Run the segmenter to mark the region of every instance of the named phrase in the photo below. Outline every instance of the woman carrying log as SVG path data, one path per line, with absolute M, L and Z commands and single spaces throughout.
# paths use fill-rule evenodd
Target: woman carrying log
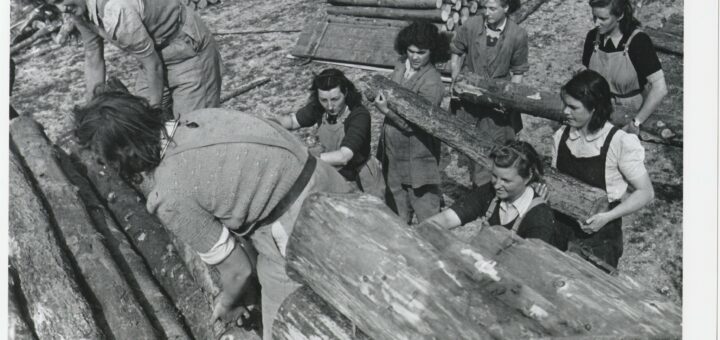
M 313 79 L 310 94 L 309 103 L 292 115 L 279 116 L 273 119 L 287 129 L 293 130 L 304 127 L 319 125 L 317 132 L 319 142 L 323 152 L 319 153 L 319 158 L 325 162 L 336 167 L 343 177 L 364 192 L 380 197 L 383 195 L 384 185 L 377 160 L 370 155 L 371 129 L 371 120 L 369 111 L 362 104 L 362 98 L 360 93 L 352 82 L 339 70 L 332 68 L 323 71 Z
M 429 219 L 443 228 L 451 229 L 480 218 L 485 225 L 500 225 L 514 232 L 522 238 L 535 238 L 557 247 L 557 231 L 553 212 L 543 198 L 547 188 L 542 184 L 543 166 L 542 161 L 536 151 L 529 143 L 521 141 L 510 141 L 504 146 L 492 152 L 489 157 L 493 162 L 491 183 L 476 188 L 468 195 L 457 201 L 453 206 Z M 533 186 L 539 189 L 540 195 L 533 190 Z
M 472 18 L 458 30 L 451 45 L 452 58 L 451 65 L 453 80 L 457 79 L 461 72 L 472 72 L 489 79 L 505 79 L 517 83 L 521 83 L 524 73 L 529 70 L 528 59 L 528 39 L 526 31 L 507 17 L 520 8 L 520 0 L 482 0 L 481 5 L 482 15 Z M 515 139 L 516 133 L 522 129 L 522 122 L 520 114 L 516 112 L 505 114 L 464 101 L 454 102 L 450 106 L 459 118 L 474 125 L 479 134 L 491 136 L 496 144 L 501 145 L 510 140 Z M 480 186 L 489 182 L 491 178 L 490 170 L 471 162 L 471 180 L 475 186 Z
M 395 113 L 381 91 L 376 98 L 375 103 L 379 111 L 384 114 L 385 118 L 378 148 L 378 157 L 381 161 L 387 187 L 386 194 L 386 203 L 405 221 L 410 224 L 415 213 L 418 223 L 439 212 L 442 195 L 440 188 L 439 160 L 440 156 L 440 141 L 429 134 L 410 124 Z M 449 40 L 445 35 L 440 34 L 437 27 L 430 23 L 416 21 L 401 30 L 395 40 L 395 49 L 401 56 L 391 76 L 392 80 L 422 97 L 434 105 L 440 105 L 444 92 L 441 76 L 434 64 L 450 59 L 447 55 Z
M 637 134 L 640 126 L 656 109 L 662 100 L 667 94 L 667 88 L 662 68 L 654 47 L 648 35 L 640 30 L 640 23 L 633 15 L 632 3 L 628 0 L 589 0 L 596 27 L 588 32 L 584 45 L 582 61 L 587 68 L 598 72 L 610 83 L 614 104 L 626 106 L 637 111 L 635 118 L 623 128 L 624 131 Z
M 178 0 L 45 0 L 55 4 L 64 12 L 70 14 L 84 41 L 85 59 L 86 100 L 91 100 L 95 87 L 105 82 L 104 40 L 137 59 L 140 65 L 135 87 L 136 93 L 146 98 L 152 106 L 162 106 L 173 111 L 174 115 L 220 105 L 221 76 L 220 71 L 221 61 L 219 51 L 210 31 L 197 13 L 189 9 Z
M 75 109 L 76 134 L 81 144 L 91 147 L 109 164 L 118 167 L 121 173 L 132 178 L 146 172 L 154 177 L 154 185 L 147 197 L 147 209 L 158 216 L 165 226 L 183 242 L 196 251 L 202 260 L 218 269 L 222 291 L 214 306 L 212 320 L 245 313 L 239 301 L 251 275 L 257 274 L 262 290 L 261 297 L 264 340 L 271 339 L 272 322 L 283 299 L 300 286 L 286 275 L 283 254 L 302 203 L 308 194 L 319 191 L 342 193 L 351 191 L 346 182 L 329 164 L 317 161 L 293 135 L 278 125 L 252 115 L 225 109 L 203 109 L 185 113 L 171 132 L 165 130 L 161 110 L 149 105 L 148 100 L 120 91 L 103 92 L 86 105 Z M 248 238 L 258 253 L 256 264 L 251 248 L 244 238 Z M 161 135 L 170 143 L 162 142 Z
M 610 211 L 596 213 L 581 224 L 559 215 L 558 220 L 569 227 L 563 232 L 569 241 L 568 250 L 579 252 L 585 257 L 590 254 L 615 269 L 623 251 L 622 222 L 621 217 L 633 213 L 653 201 L 654 191 L 648 173 L 644 165 L 644 151 L 637 136 L 623 131 L 611 124 L 608 120 L 613 111 L 612 94 L 608 83 L 597 71 L 585 70 L 577 74 L 561 88 L 561 97 L 564 104 L 565 124 L 554 135 L 552 165 L 562 173 L 572 176 L 588 184 L 606 191 L 610 204 Z M 629 184 L 635 190 L 628 194 Z M 604 270 L 602 263 L 595 263 Z

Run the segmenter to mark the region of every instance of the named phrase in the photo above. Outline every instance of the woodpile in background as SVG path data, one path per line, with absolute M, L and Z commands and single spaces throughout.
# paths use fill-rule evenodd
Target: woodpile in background
M 215 5 L 221 3 L 221 0 L 179 0 L 182 2 L 189 8 L 196 10 L 200 10 L 205 8 L 209 6 Z

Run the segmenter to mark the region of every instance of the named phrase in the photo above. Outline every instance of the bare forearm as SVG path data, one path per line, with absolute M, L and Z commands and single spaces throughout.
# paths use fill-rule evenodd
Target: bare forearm
M 451 75 L 452 79 L 457 79 L 458 76 L 460 72 L 462 65 L 461 66 L 462 60 L 462 56 L 458 54 L 453 53 L 451 56 Z
M 146 72 L 146 77 L 148 88 L 148 101 L 151 106 L 160 106 L 162 101 L 163 88 L 164 84 L 164 72 L 161 61 L 157 60 L 151 62 L 143 63 L 144 68 L 144 72 Z
M 87 102 L 93 98 L 93 93 L 95 89 L 98 85 L 103 83 L 105 79 L 105 65 L 103 57 L 102 52 L 98 52 L 99 56 L 86 51 L 85 66 L 86 97 Z
M 663 78 L 663 80 L 653 83 L 649 92 L 635 118 L 638 121 L 642 123 L 655 111 L 667 93 L 666 85 Z
M 654 197 L 654 192 L 651 187 L 650 189 L 645 189 L 637 190 L 628 196 L 625 200 L 612 210 L 608 212 L 608 218 L 612 220 L 631 214 L 639 210 L 652 201 Z
M 320 159 L 325 162 L 331 165 L 336 166 L 343 166 L 347 164 L 352 158 L 354 154 L 353 151 L 348 148 L 344 146 L 337 150 L 323 153 L 320 155 Z

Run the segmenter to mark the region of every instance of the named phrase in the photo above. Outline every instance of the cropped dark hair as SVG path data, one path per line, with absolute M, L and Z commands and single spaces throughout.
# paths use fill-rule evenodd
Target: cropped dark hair
M 87 104 L 83 106 L 77 106 L 73 109 L 75 124 L 75 135 L 82 146 L 89 147 L 99 154 L 103 160 L 113 166 L 117 167 L 123 177 L 135 180 L 141 172 L 152 170 L 160 164 L 160 142 L 161 134 L 165 134 L 162 109 L 151 107 L 144 98 L 132 95 L 126 91 L 114 89 L 95 90 L 95 97 Z
M 612 96 L 608 82 L 598 73 L 592 70 L 586 69 L 574 75 L 561 89 L 561 96 L 566 95 L 571 97 L 581 102 L 586 109 L 593 112 L 592 116 L 589 122 L 588 129 L 592 134 L 601 129 L 609 119 L 613 111 Z
M 515 12 L 521 8 L 521 4 L 520 0 L 498 0 L 498 1 L 502 7 L 503 7 L 507 6 L 508 8 L 507 14 L 511 14 Z M 480 0 L 481 3 L 484 0 Z
M 495 166 L 502 168 L 507 168 L 514 167 L 522 178 L 530 179 L 530 182 L 543 182 L 542 177 L 544 173 L 543 162 L 535 149 L 529 143 L 524 141 L 515 140 L 506 142 L 504 146 L 492 151 L 489 158 L 494 162 Z
M 444 62 L 450 59 L 450 35 L 440 33 L 438 27 L 429 22 L 423 21 L 414 21 L 409 25 L 402 29 L 398 34 L 395 41 L 394 47 L 397 53 L 403 56 L 407 56 L 407 49 L 413 45 L 421 49 L 427 49 L 430 53 L 430 63 L 435 63 Z
M 623 35 L 629 34 L 642 24 L 633 16 L 634 11 L 631 2 L 628 0 L 589 0 L 589 5 L 593 8 L 602 8 L 609 7 L 610 11 L 610 14 L 618 18 L 622 17 L 619 21 L 619 28 Z
M 314 77 L 311 88 L 310 101 L 315 105 L 320 106 L 318 94 L 318 90 L 328 91 L 338 87 L 345 96 L 345 102 L 351 110 L 362 104 L 362 96 L 353 83 L 346 77 L 342 71 L 334 68 L 330 68 L 324 70 L 319 74 Z

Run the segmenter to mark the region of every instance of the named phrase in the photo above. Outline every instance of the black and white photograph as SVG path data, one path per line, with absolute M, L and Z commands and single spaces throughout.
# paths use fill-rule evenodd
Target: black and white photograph
M 0 339 L 330 340 L 473 339 L 718 339 L 718 2 L 690 3 L 679 0 L 7 0 L 3 91 L 9 94 L 6 155 L 7 228 L 3 234 L 7 306 Z

